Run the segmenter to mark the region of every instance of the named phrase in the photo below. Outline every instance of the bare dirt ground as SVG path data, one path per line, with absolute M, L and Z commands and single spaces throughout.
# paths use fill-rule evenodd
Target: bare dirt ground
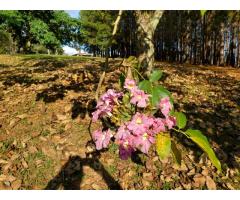
M 152 150 L 149 156 L 138 155 L 134 161 L 130 160 L 123 161 L 118 158 L 118 148 L 112 144 L 108 151 L 97 152 L 93 157 L 86 157 L 86 153 L 90 147 L 89 126 L 91 113 L 94 109 L 94 95 L 101 72 L 103 60 L 99 58 L 71 57 L 57 56 L 10 56 L 0 55 L 0 189 L 240 189 L 240 79 L 240 69 L 225 67 L 181 65 L 165 63 L 156 63 L 156 67 L 161 68 L 164 72 L 162 84 L 170 90 L 175 98 L 175 107 L 180 111 L 184 111 L 188 118 L 188 127 L 199 128 L 208 138 L 222 164 L 223 170 L 222 175 L 216 170 L 199 148 L 185 138 L 180 138 L 173 133 L 183 154 L 183 161 L 180 167 L 174 164 L 171 157 L 161 162 Z M 120 72 L 116 67 L 121 60 L 111 60 L 109 70 L 102 91 L 108 88 L 118 87 L 118 76 Z M 91 131 L 99 125 L 91 124 Z

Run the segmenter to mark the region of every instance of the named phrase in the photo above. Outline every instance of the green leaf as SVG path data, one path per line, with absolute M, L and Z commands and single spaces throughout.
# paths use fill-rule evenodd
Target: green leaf
M 199 130 L 188 129 L 185 133 L 186 133 L 188 137 L 198 145 L 202 150 L 206 152 L 209 158 L 215 167 L 220 171 L 221 171 L 221 164 L 217 157 L 216 156 L 207 139 Z
M 156 91 L 157 91 L 161 98 L 168 96 L 172 95 L 171 94 L 169 91 L 162 86 L 160 85 L 154 87 Z
M 171 150 L 171 142 L 170 135 L 166 133 L 159 133 L 156 137 L 156 150 L 158 155 L 162 160 L 166 158 L 169 154 Z
M 125 75 L 124 77 L 123 73 L 121 73 L 119 79 L 120 86 L 123 88 L 125 80 Z
M 153 87 L 150 99 L 151 105 L 155 106 L 159 101 L 161 97 L 158 89 L 159 88 Z
M 181 165 L 181 162 L 182 158 L 181 153 L 178 149 L 175 143 L 173 141 L 171 144 L 171 152 L 175 161 L 178 165 Z
M 208 10 L 200 10 L 201 14 L 201 16 L 204 16 L 207 11 Z
M 139 83 L 139 88 L 144 91 L 148 93 L 149 94 L 150 94 L 152 90 L 152 86 L 150 81 L 146 80 L 144 80 Z
M 155 85 L 152 89 L 151 96 L 152 94 L 151 100 L 151 104 L 154 106 L 158 103 L 161 98 L 169 96 L 168 97 L 170 98 L 170 102 L 172 105 L 173 107 L 173 99 L 170 92 L 162 86 L 160 85 L 156 86 Z
M 150 76 L 149 80 L 152 82 L 158 81 L 162 76 L 162 71 L 158 70 L 155 70 L 155 72 L 154 70 Z
M 174 115 L 176 118 L 177 122 L 177 126 L 180 130 L 181 129 L 185 128 L 187 121 L 187 119 L 184 113 L 180 112 L 175 112 Z

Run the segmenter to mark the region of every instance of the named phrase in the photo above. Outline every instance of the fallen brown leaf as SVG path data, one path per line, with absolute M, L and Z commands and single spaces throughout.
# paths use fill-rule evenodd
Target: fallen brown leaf
M 14 180 L 16 181 L 12 182 L 11 186 L 13 190 L 18 190 L 21 186 L 22 181 L 20 180 Z
M 213 179 L 209 176 L 207 176 L 206 179 L 206 184 L 208 189 L 212 190 L 216 190 L 216 185 Z
M 194 181 L 194 186 L 197 187 L 203 187 L 205 185 L 206 179 L 205 177 L 200 174 L 196 174 L 198 175 L 195 175 L 193 179 Z

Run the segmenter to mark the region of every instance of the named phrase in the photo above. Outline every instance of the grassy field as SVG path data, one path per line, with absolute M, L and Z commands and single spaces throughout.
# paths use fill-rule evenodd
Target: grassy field
M 94 109 L 94 94 L 102 71 L 103 59 L 90 57 L 55 56 L 41 55 L 0 55 L 0 189 L 216 189 L 240 189 L 240 174 L 239 170 L 240 162 L 240 70 L 226 67 L 182 65 L 156 62 L 156 66 L 164 71 L 164 79 L 161 83 L 172 92 L 175 99 L 175 107 L 180 111 L 184 111 L 189 119 L 188 126 L 200 129 L 208 138 L 223 166 L 223 173 L 221 174 L 213 167 L 202 151 L 186 139 L 178 138 L 185 144 L 187 148 L 178 143 L 183 153 L 183 161 L 181 166 L 174 165 L 171 157 L 161 163 L 153 150 L 148 158 L 139 154 L 139 160 L 134 162 L 130 160 L 122 161 L 118 158 L 118 149 L 113 143 L 108 151 L 98 152 L 94 157 L 86 157 L 86 152 L 90 146 L 89 126 L 91 113 Z M 109 88 L 118 88 L 118 77 L 121 68 L 116 68 L 121 61 L 120 59 L 110 60 L 110 66 L 101 92 Z M 99 125 L 91 124 L 91 131 Z

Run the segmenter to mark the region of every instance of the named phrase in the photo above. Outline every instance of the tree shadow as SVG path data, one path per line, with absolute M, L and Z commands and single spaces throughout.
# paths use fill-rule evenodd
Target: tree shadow
M 197 128 L 203 132 L 209 139 L 214 149 L 222 164 L 226 164 L 230 168 L 240 168 L 240 164 L 236 157 L 240 158 L 239 144 L 240 128 L 234 123 L 232 123 L 232 117 L 227 110 L 223 109 L 224 106 L 218 105 L 209 112 L 204 111 L 211 105 L 207 102 L 199 106 L 193 103 L 184 104 L 183 108 L 188 111 L 188 117 L 191 117 L 191 122 L 190 127 L 195 129 Z M 207 124 L 203 126 L 201 124 Z M 208 126 L 209 123 L 212 126 Z
M 43 55 L 38 56 L 34 55 L 35 56 L 30 56 L 23 58 L 21 63 L 17 65 L 17 67 L 24 66 L 26 63 L 31 62 L 36 62 L 35 64 L 31 65 L 32 71 L 32 72 L 37 73 L 45 73 L 51 71 L 55 71 L 60 69 L 65 68 L 77 63 L 78 64 L 84 64 L 88 61 L 90 60 L 92 65 L 99 65 L 100 61 L 95 61 L 94 58 L 82 58 L 78 59 L 69 57 L 58 57 Z
M 60 85 L 54 84 L 53 86 L 45 89 L 42 92 L 38 93 L 37 93 L 36 97 L 36 101 L 42 100 L 46 103 L 49 103 L 54 102 L 59 99 L 63 99 L 64 98 L 66 93 L 67 93 L 66 88 L 64 85 Z
M 72 109 L 72 116 L 71 114 L 72 119 L 76 119 L 79 115 L 81 119 L 83 119 L 87 116 L 86 115 L 90 116 L 91 114 L 95 109 L 96 103 L 95 99 L 92 99 L 88 96 L 83 96 L 76 99 L 72 99 L 72 104 L 73 102 Z
M 89 82 L 81 83 L 77 83 L 79 82 L 72 81 L 69 85 L 57 84 L 51 85 L 53 86 L 49 87 L 38 93 L 37 93 L 36 97 L 36 101 L 42 100 L 46 103 L 51 103 L 57 101 L 58 99 L 62 99 L 66 96 L 67 92 L 67 91 L 71 90 L 75 92 L 81 92 L 86 93 L 90 91 L 89 87 L 88 89 Z M 77 105 L 74 106 L 77 107 Z
M 198 129 L 209 138 L 210 142 L 214 149 L 222 164 L 226 165 L 230 168 L 240 169 L 240 162 L 239 164 L 240 153 L 239 147 L 240 141 L 240 87 L 240 81 L 229 75 L 225 71 L 212 68 L 202 67 L 180 66 L 178 65 L 170 68 L 175 72 L 171 72 L 180 77 L 195 78 L 198 80 L 199 86 L 207 84 L 207 91 L 203 91 L 204 87 L 198 92 L 203 92 L 203 94 L 199 93 L 199 101 L 192 101 L 190 94 L 190 103 L 188 100 L 182 101 L 185 96 L 188 96 L 188 92 L 185 88 L 181 86 L 182 82 L 176 84 L 171 82 L 163 83 L 170 91 L 176 93 L 179 97 L 181 103 L 173 105 L 176 110 L 185 110 L 188 120 L 188 127 L 194 129 Z M 190 141 L 184 137 L 180 137 L 177 135 L 176 137 L 182 141 L 189 147 L 195 150 L 200 149 Z M 197 90 L 193 94 L 198 96 Z M 196 151 L 198 155 L 200 151 Z M 196 100 L 198 97 L 194 96 Z M 196 84 L 195 89 L 198 87 Z
M 7 76 L 5 82 L 4 80 L 3 85 L 8 86 L 12 86 L 17 83 L 25 86 L 29 86 L 33 84 L 42 84 L 54 81 L 58 79 L 58 77 L 59 76 L 55 75 L 54 76 L 44 80 L 34 79 L 30 76 L 25 74 L 20 74 L 18 75 L 13 75 Z
M 107 171 L 99 160 L 98 158 L 82 158 L 79 156 L 73 156 L 69 158 L 69 159 L 59 172 L 48 184 L 45 189 L 48 190 L 56 190 L 60 188 L 66 190 L 77 190 L 81 189 L 80 186 L 81 183 L 84 175 L 83 172 L 83 166 L 88 166 L 98 173 L 100 175 L 101 175 L 107 185 L 109 189 L 116 190 L 121 190 L 122 188 L 118 182 L 114 180 L 114 179 Z
M 33 73 L 44 73 L 50 71 L 54 71 L 68 66 L 70 64 L 65 61 L 63 63 L 63 61 L 47 60 L 41 60 L 32 66 L 34 69 L 33 68 Z
M 0 62 L 0 69 L 6 69 L 12 67 L 11 65 L 1 64 Z

